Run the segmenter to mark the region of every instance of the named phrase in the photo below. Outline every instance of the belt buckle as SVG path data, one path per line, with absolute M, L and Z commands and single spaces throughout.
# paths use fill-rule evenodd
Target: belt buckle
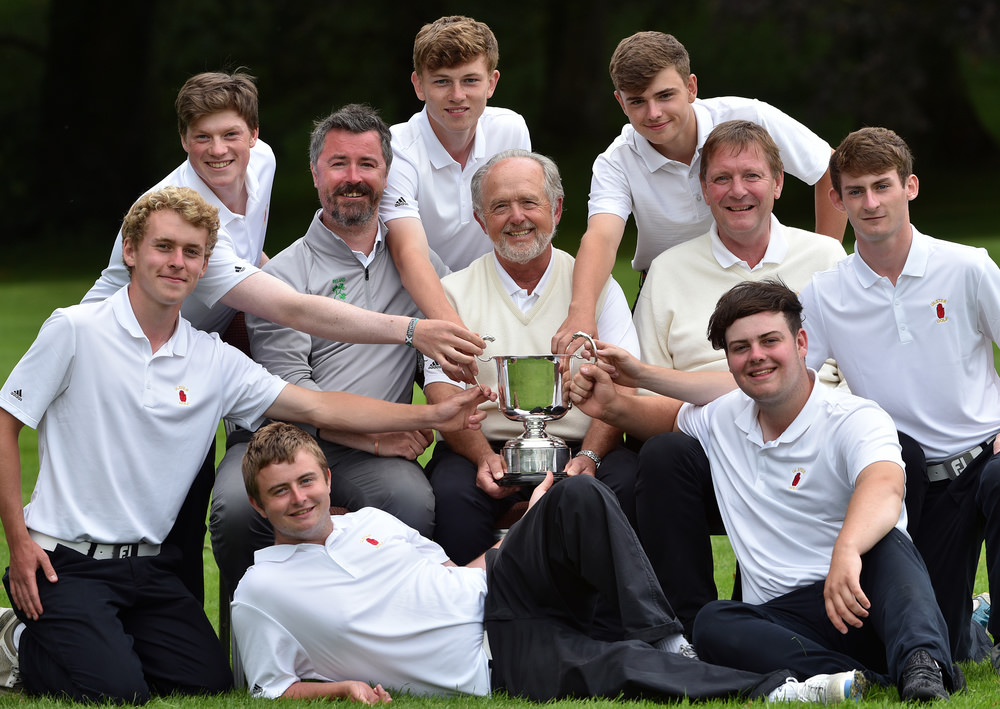
M 136 556 L 138 552 L 138 544 L 122 544 L 120 545 L 113 545 L 112 552 L 113 550 L 113 558 L 122 559 Z

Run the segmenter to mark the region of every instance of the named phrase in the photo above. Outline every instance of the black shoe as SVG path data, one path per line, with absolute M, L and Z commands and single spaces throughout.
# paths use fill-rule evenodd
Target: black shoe
M 922 649 L 914 652 L 907 661 L 903 669 L 900 685 L 900 696 L 903 701 L 929 701 L 935 699 L 949 699 L 949 693 L 945 688 L 940 667 L 927 651 Z
M 990 656 L 991 663 L 997 672 L 1000 673 L 1000 642 L 993 647 L 991 651 Z

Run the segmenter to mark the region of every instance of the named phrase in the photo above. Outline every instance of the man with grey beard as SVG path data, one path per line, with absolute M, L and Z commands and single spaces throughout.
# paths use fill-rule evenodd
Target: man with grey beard
M 385 244 L 385 227 L 379 217 L 379 206 L 393 155 L 389 128 L 370 107 L 354 104 L 345 106 L 317 123 L 310 140 L 310 165 L 320 204 L 305 235 L 269 261 L 262 269 L 300 291 L 346 302 L 371 310 L 405 315 L 415 320 L 421 314 L 403 285 Z M 315 390 L 351 392 L 394 402 L 411 403 L 418 356 L 410 343 L 394 345 L 354 344 L 315 337 L 248 314 L 247 321 L 253 358 L 286 381 Z M 311 430 L 333 469 L 331 502 L 352 511 L 371 506 L 387 511 L 428 538 L 433 535 L 435 510 L 432 489 L 416 459 L 433 440 L 433 432 L 424 430 L 357 435 L 331 430 Z M 239 469 L 249 436 L 247 432 L 236 432 L 218 469 L 210 516 L 213 549 L 223 578 L 232 589 L 253 562 L 253 552 L 274 542 L 270 524 L 250 508 Z M 449 271 L 432 252 L 431 260 L 440 276 Z
M 562 213 L 564 191 L 556 164 L 544 156 L 522 150 L 500 152 L 477 170 L 471 182 L 474 216 L 492 242 L 495 249 L 442 280 L 446 296 L 469 328 L 496 338 L 487 350 L 487 355 L 548 354 L 553 333 L 567 315 L 572 289 L 573 256 L 550 245 Z M 480 430 L 466 432 L 472 435 L 443 435 L 427 468 L 435 496 L 437 513 L 434 538 L 455 563 L 462 565 L 481 554 L 494 543 L 494 520 L 519 500 L 526 499 L 531 490 L 499 484 L 506 470 L 500 450 L 505 442 L 523 432 L 522 424 L 506 419 L 492 403 Z M 562 419 L 549 422 L 546 431 L 567 441 L 574 455 L 565 469 L 567 475 L 594 475 L 613 489 L 630 521 L 634 518 L 633 486 L 638 463 L 635 454 L 623 447 L 621 431 L 572 409 Z M 602 336 L 637 354 L 638 342 L 625 296 L 612 277 L 605 283 L 595 313 Z M 463 385 L 447 378 L 437 363 L 427 358 L 425 368 L 425 394 L 429 402 L 439 401 Z M 479 382 L 495 390 L 497 382 L 495 367 L 480 367 Z

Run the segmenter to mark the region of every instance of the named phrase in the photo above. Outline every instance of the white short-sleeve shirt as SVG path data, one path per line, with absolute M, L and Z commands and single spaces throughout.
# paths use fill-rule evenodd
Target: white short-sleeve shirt
M 43 325 L 34 343 L 10 374 L 0 394 L 0 406 L 38 433 L 40 469 L 32 497 L 24 512 L 27 528 L 64 540 L 104 543 L 163 542 L 215 436 L 219 419 L 225 418 L 253 430 L 286 384 L 214 335 L 195 330 L 182 318 L 170 339 L 154 354 L 130 307 L 126 287 L 104 301 L 56 310 Z
M 478 122 L 472 151 L 464 168 L 452 158 L 433 132 L 426 108 L 406 122 L 392 126 L 393 161 L 380 207 L 380 214 L 391 230 L 391 220 L 403 217 L 415 217 L 421 220 L 429 245 L 452 271 L 463 269 L 474 260 L 492 249 L 490 240 L 473 216 L 470 186 L 472 177 L 478 168 L 497 153 L 510 149 L 531 150 L 530 139 L 525 120 L 518 114 L 505 108 L 487 107 Z
M 887 278 L 878 276 L 855 252 L 832 269 L 816 274 L 801 294 L 809 346 L 807 361 L 811 364 L 834 356 L 852 391 L 878 402 L 893 418 L 899 430 L 917 440 L 929 461 L 944 459 L 980 444 L 1000 430 L 1000 381 L 993 360 L 993 344 L 1000 334 L 1000 270 L 985 250 L 931 238 L 911 227 L 913 239 L 907 259 L 895 286 Z
M 176 169 L 146 193 L 171 185 L 192 188 L 219 211 L 220 225 L 217 244 L 210 258 L 208 267 L 194 291 L 183 303 L 181 314 L 196 328 L 210 332 L 222 332 L 227 326 L 235 311 L 217 302 L 232 288 L 257 271 L 263 249 L 269 211 L 269 204 L 276 164 L 273 150 L 259 138 L 251 150 L 246 175 L 248 201 L 245 215 L 236 214 L 229 210 L 186 160 Z M 107 266 L 83 299 L 83 303 L 104 300 L 129 282 L 129 274 L 122 260 L 122 235 L 119 231 Z
M 259 551 L 235 592 L 232 608 L 233 628 L 252 695 L 277 698 L 298 680 L 338 681 L 359 680 L 418 695 L 490 694 L 489 662 L 483 646 L 483 617 L 487 577 L 482 569 L 442 565 L 448 558 L 440 547 L 382 510 L 368 508 L 333 518 L 335 528 L 324 544 L 277 545 Z
M 776 440 L 764 442 L 757 416 L 757 405 L 738 389 L 702 407 L 683 404 L 676 419 L 680 430 L 700 440 L 708 456 L 720 511 L 741 569 L 743 601 L 758 605 L 827 576 L 834 543 L 840 532 L 857 477 L 869 465 L 883 460 L 903 465 L 896 430 L 889 416 L 871 401 L 814 383 L 809 399 L 797 417 Z M 896 527 L 906 533 L 906 515 L 903 507 Z
M 669 248 L 707 232 L 712 224 L 711 212 L 703 199 L 699 177 L 702 148 L 709 133 L 718 123 L 738 119 L 747 120 L 764 126 L 779 147 L 785 170 L 810 185 L 815 184 L 827 170 L 831 152 L 829 144 L 796 120 L 765 102 L 737 97 L 719 97 L 707 99 L 696 99 L 693 106 L 698 132 L 697 148 L 690 165 L 665 158 L 627 123 L 621 133 L 594 162 L 587 218 L 600 213 L 614 214 L 626 221 L 631 213 L 637 225 L 637 244 L 632 266 L 637 271 L 647 270 L 653 258 Z

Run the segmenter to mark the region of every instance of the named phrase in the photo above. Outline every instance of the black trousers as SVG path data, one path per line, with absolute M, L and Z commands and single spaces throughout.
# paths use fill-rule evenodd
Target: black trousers
M 982 546 L 985 539 L 987 572 L 990 590 L 1000 595 L 1000 456 L 985 451 L 957 479 L 926 483 L 926 462 L 920 447 L 904 447 L 904 452 L 908 473 L 907 507 L 909 512 L 911 495 L 921 510 L 915 523 L 912 519 L 909 526 L 910 533 L 928 568 L 938 602 L 948 626 L 952 652 L 957 661 L 979 661 L 989 653 L 990 643 L 978 624 L 970 622 L 975 579 Z M 990 619 L 989 631 L 996 640 L 1000 631 L 1000 614 Z M 910 481 L 918 475 L 924 480 L 922 487 L 910 489 Z
M 202 607 L 175 574 L 176 550 L 168 549 L 159 556 L 96 560 L 62 546 L 48 553 L 59 579 L 51 584 L 39 571 L 37 581 L 44 613 L 34 622 L 15 609 L 26 627 L 19 643 L 19 665 L 24 686 L 27 693 L 68 697 L 75 701 L 144 703 L 153 695 L 218 693 L 232 688 L 232 674 L 214 631 Z M 9 596 L 9 579 L 6 573 L 3 580 Z
M 862 557 L 861 586 L 871 603 L 870 615 L 863 622 L 863 628 L 852 628 L 842 635 L 827 618 L 823 593 L 825 582 L 821 580 L 758 605 L 729 601 L 716 601 L 704 606 L 695 623 L 695 644 L 704 659 L 754 671 L 788 667 L 800 677 L 861 668 L 872 682 L 898 685 L 904 665 L 914 651 L 924 648 L 940 663 L 947 684 L 954 690 L 965 684 L 958 670 L 953 666 L 945 623 L 935 599 L 925 566 L 911 540 L 895 528 Z
M 528 499 L 532 488 L 525 488 L 500 500 L 491 497 L 476 486 L 476 464 L 455 452 L 444 441 L 439 441 L 426 468 L 434 492 L 436 512 L 434 538 L 456 564 L 463 565 L 480 555 L 494 544 L 494 521 L 518 501 Z M 630 520 L 634 519 L 636 470 L 638 466 L 636 454 L 621 445 L 606 455 L 596 477 L 611 487 Z M 495 451 L 503 447 L 502 441 L 495 444 Z
M 651 643 L 682 632 L 631 527 L 609 487 L 589 476 L 577 476 L 556 484 L 509 532 L 501 547 L 487 554 L 487 584 L 485 623 L 493 658 L 493 688 L 537 701 L 573 697 L 692 699 L 765 695 L 786 681 L 789 672 L 762 674 L 721 667 L 656 649 Z M 618 612 L 622 634 L 618 639 L 597 638 L 593 631 L 596 609 L 608 605 Z

